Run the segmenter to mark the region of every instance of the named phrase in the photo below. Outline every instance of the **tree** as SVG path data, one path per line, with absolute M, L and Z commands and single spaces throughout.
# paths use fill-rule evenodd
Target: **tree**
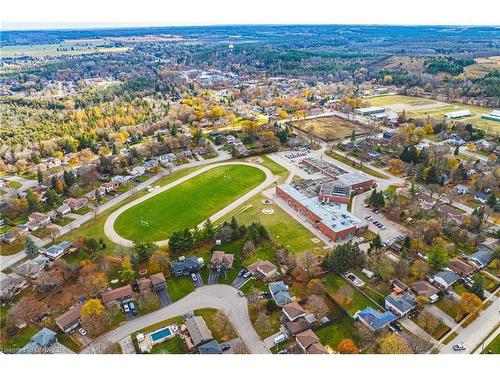
M 132 266 L 132 264 L 130 258 L 124 258 L 126 259 L 122 262 L 121 269 L 121 276 L 124 281 L 129 281 L 133 280 L 135 276 L 135 272 Z
M 477 296 L 482 299 L 484 298 L 484 281 L 483 277 L 479 274 L 477 274 L 471 287 L 471 292 L 475 294 Z
M 403 161 L 399 159 L 390 159 L 388 162 L 389 167 L 389 171 L 393 174 L 399 175 L 403 169 L 405 165 Z
M 427 332 L 432 332 L 437 328 L 440 323 L 440 321 L 427 311 L 423 311 L 418 315 L 417 321 L 418 321 L 420 326 L 424 328 Z
M 28 190 L 26 194 L 26 198 L 28 205 L 29 210 L 32 211 L 39 211 L 40 209 L 40 204 L 39 200 L 38 195 L 33 192 L 30 190 Z
M 310 278 L 314 276 L 318 273 L 318 259 L 316 255 L 310 251 L 306 251 L 298 257 L 298 262 L 302 268 L 306 271 L 308 278 Z
M 30 323 L 36 321 L 48 313 L 48 307 L 42 302 L 38 300 L 32 296 L 24 296 L 10 308 L 7 315 L 7 319 L 10 324 L 14 325 L 19 322 L 23 322 Z
M 106 291 L 109 286 L 108 278 L 104 273 L 98 272 L 87 276 L 84 280 L 84 286 L 85 290 L 89 293 L 91 297 L 97 296 Z
M 250 241 L 246 241 L 244 245 L 242 250 L 242 254 L 245 259 L 249 257 L 250 255 L 254 253 L 256 249 L 254 244 L 253 242 L 249 240 Z
M 380 353 L 385 354 L 411 354 L 412 352 L 405 339 L 401 336 L 395 333 L 391 333 L 384 338 L 383 338 L 380 344 L 380 350 L 379 348 Z
M 279 306 L 275 303 L 273 299 L 268 299 L 266 303 L 266 310 L 271 314 L 279 310 Z
M 105 307 L 99 299 L 95 298 L 91 298 L 82 306 L 81 313 L 81 324 L 84 329 L 92 336 L 96 336 L 102 333 L 107 329 L 108 325 L 105 314 Z
M 460 151 L 460 146 L 456 146 L 455 150 L 454 151 L 454 155 L 457 156 L 459 155 Z
M 39 248 L 38 247 L 30 237 L 27 237 L 26 240 L 25 250 L 25 254 L 29 257 L 38 254 L 39 250 Z
M 417 279 L 423 279 L 428 273 L 430 269 L 430 268 L 426 262 L 420 259 L 418 259 L 411 265 L 410 270 L 411 274 Z
M 384 246 L 383 245 L 380 235 L 377 233 L 373 240 L 370 243 L 370 250 L 375 250 L 380 249 Z
M 343 273 L 353 266 L 358 265 L 362 262 L 361 252 L 357 243 L 352 243 L 354 242 L 350 241 L 349 242 L 339 245 L 323 259 L 322 266 L 325 270 L 338 272 Z
M 316 294 L 312 294 L 307 300 L 307 304 L 317 317 L 322 317 L 326 315 L 329 311 L 328 305 L 326 303 L 324 299 L 325 298 L 321 296 Z
M 448 253 L 445 248 L 441 245 L 439 244 L 435 244 L 430 250 L 427 254 L 428 259 L 427 260 L 430 266 L 435 269 L 439 269 L 442 268 L 448 264 L 449 258 Z
M 148 260 L 154 252 L 158 249 L 158 245 L 154 243 L 148 242 L 135 242 L 133 247 L 132 250 L 136 255 L 139 262 L 142 263 Z
M 96 317 L 101 315 L 105 313 L 105 308 L 101 301 L 96 298 L 92 298 L 83 304 L 83 305 L 81 309 L 81 316 L 84 317 Z
M 44 175 L 42 171 L 41 171 L 39 167 L 37 170 L 37 180 L 39 184 L 43 184 L 44 180 Z
M 359 349 L 355 346 L 354 342 L 350 339 L 344 339 L 338 344 L 337 348 L 337 352 L 341 354 L 357 354 L 359 353 Z
M 461 297 L 460 302 L 458 306 L 460 312 L 464 314 L 471 314 L 475 315 L 479 313 L 482 308 L 483 304 L 480 298 L 474 294 L 468 292 L 464 292 Z
M 312 279 L 308 282 L 306 290 L 311 294 L 322 296 L 326 293 L 326 289 L 323 283 L 318 279 Z
M 156 250 L 153 254 L 149 259 L 150 263 L 157 267 L 161 273 L 167 273 L 169 269 L 169 259 L 168 254 L 162 251 Z

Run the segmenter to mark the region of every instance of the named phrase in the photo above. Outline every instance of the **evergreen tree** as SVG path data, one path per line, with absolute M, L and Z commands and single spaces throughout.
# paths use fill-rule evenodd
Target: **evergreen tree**
M 456 146 L 454 153 L 455 156 L 458 156 L 460 152 L 460 147 L 458 146 Z
M 204 224 L 203 227 L 203 232 L 205 240 L 213 239 L 215 232 L 212 222 L 211 223 L 210 219 L 207 219 Z
M 449 261 L 449 257 L 447 252 L 445 248 L 440 245 L 434 245 L 428 253 L 427 253 L 429 265 L 435 269 L 439 269 L 445 267 Z
M 471 287 L 470 291 L 479 297 L 479 298 L 483 299 L 484 297 L 484 281 L 481 275 L 479 274 L 477 274 Z
M 37 170 L 37 180 L 39 184 L 43 184 L 44 177 L 43 173 L 40 169 L 39 167 Z
M 28 205 L 29 210 L 32 211 L 39 211 L 40 209 L 40 204 L 37 196 L 30 190 L 28 190 L 26 194 L 26 198 Z
M 381 238 L 379 234 L 378 233 L 372 241 L 371 241 L 370 245 L 370 249 L 381 249 L 383 246 Z
M 26 241 L 25 250 L 25 254 L 29 257 L 38 254 L 39 249 L 38 247 L 30 237 L 27 237 Z
M 495 207 L 497 203 L 497 199 L 495 194 L 491 194 L 488 199 L 487 202 L 487 203 L 489 207 L 493 208 Z

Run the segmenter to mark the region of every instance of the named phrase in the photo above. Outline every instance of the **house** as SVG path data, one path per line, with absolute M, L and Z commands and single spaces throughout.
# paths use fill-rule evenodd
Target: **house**
M 53 245 L 46 249 L 40 251 L 52 260 L 58 259 L 64 255 L 65 254 L 69 252 L 72 247 L 72 243 L 68 241 L 65 241 L 59 244 Z
M 215 269 L 220 270 L 222 266 L 223 266 L 228 269 L 232 268 L 233 263 L 234 259 L 234 254 L 228 254 L 222 251 L 213 251 L 211 258 L 210 263 L 211 268 Z
M 27 280 L 23 277 L 15 273 L 6 274 L 2 272 L 0 274 L 0 301 L 8 301 L 10 300 L 28 286 Z
M 86 197 L 81 197 L 83 198 L 69 198 L 64 200 L 63 203 L 68 205 L 70 207 L 71 211 L 75 211 L 80 209 L 87 205 L 89 201 L 88 200 Z
M 129 173 L 131 176 L 136 177 L 143 175 L 146 171 L 146 169 L 142 166 L 137 166 L 133 168 Z
M 284 322 L 284 326 L 286 330 L 287 330 L 290 336 L 294 336 L 311 328 L 312 324 L 305 318 L 301 317 L 293 321 L 288 321 Z
M 282 310 L 286 318 L 291 322 L 292 322 L 302 317 L 305 317 L 305 310 L 295 301 L 294 301 L 282 306 Z
M 454 207 L 447 204 L 443 204 L 439 206 L 438 205 L 437 210 L 445 220 L 449 220 L 454 222 L 455 224 L 459 225 L 463 224 L 466 217 L 466 214 L 462 211 Z
M 178 261 L 174 261 L 170 262 L 172 276 L 173 275 L 176 277 L 184 276 L 188 276 L 193 273 L 199 272 L 203 268 L 204 264 L 203 258 L 190 257 L 184 258 L 186 257 L 180 257 Z
M 106 306 L 113 304 L 121 304 L 131 302 L 133 299 L 133 291 L 131 285 L 127 285 L 105 292 L 101 294 L 101 298 L 103 302 Z
M 278 281 L 269 284 L 268 287 L 272 297 L 276 304 L 281 307 L 291 302 L 292 302 L 292 298 L 289 293 L 288 291 L 289 289 L 287 285 L 282 281 Z
M 165 285 L 166 280 L 162 272 L 155 274 L 150 276 L 151 283 L 153 287 L 155 290 L 156 291 L 160 290 L 165 289 L 166 286 Z
M 449 143 L 454 146 L 461 146 L 465 144 L 465 141 L 459 136 L 455 134 L 452 134 L 448 140 Z
M 144 295 L 150 293 L 152 290 L 152 281 L 148 278 L 142 278 L 137 280 L 137 288 L 140 294 Z
M 372 307 L 368 307 L 363 310 L 357 312 L 354 316 L 355 319 L 357 319 L 370 329 L 374 331 L 378 331 L 382 329 L 388 325 L 393 321 L 397 319 L 397 317 L 393 312 L 387 311 L 382 313 L 376 310 L 375 311 Z
M 411 291 L 412 290 L 416 295 L 421 296 L 428 298 L 432 301 L 436 301 L 438 298 L 437 292 L 438 294 L 439 290 L 439 289 L 435 287 L 431 284 L 426 281 L 416 281 L 410 284 Z
M 274 264 L 267 260 L 257 260 L 257 261 L 248 266 L 247 269 L 252 275 L 254 277 L 261 280 L 267 280 L 271 279 L 275 277 L 277 273 L 277 268 Z
M 474 196 L 474 200 L 475 200 L 483 204 L 486 204 L 490 196 L 490 195 L 480 192 L 476 192 Z
M 456 192 L 461 195 L 467 194 L 469 192 L 469 188 L 466 186 L 461 184 L 459 184 L 454 187 L 455 192 Z
M 492 261 L 493 257 L 491 253 L 491 252 L 484 250 L 480 250 L 470 255 L 470 259 L 473 264 L 478 268 L 480 269 L 485 267 Z
M 17 240 L 20 236 L 23 231 L 21 228 L 14 228 L 3 235 L 2 241 L 5 243 L 10 244 Z
M 15 266 L 15 271 L 20 274 L 26 277 L 35 279 L 39 274 L 47 265 L 49 260 L 45 255 L 40 255 L 33 259 L 28 259 L 21 263 Z
M 432 284 L 436 286 L 441 289 L 447 289 L 450 287 L 460 279 L 459 275 L 452 271 L 445 270 L 438 273 L 432 276 L 430 280 Z
M 222 354 L 222 350 L 219 344 L 215 339 L 197 347 L 200 354 Z
M 65 216 L 71 212 L 71 209 L 69 205 L 63 203 L 63 204 L 56 209 L 56 212 L 62 216 Z
M 203 344 L 204 344 L 213 340 L 213 337 L 204 320 L 202 316 L 193 316 L 185 320 L 185 326 L 188 331 L 192 341 L 195 346 L 198 347 Z
M 408 313 L 416 308 L 417 304 L 411 297 L 406 294 L 405 295 L 399 296 L 389 295 L 384 298 L 385 303 L 385 307 L 388 311 L 392 312 L 399 317 L 407 315 Z
M 170 163 L 175 162 L 173 161 L 177 160 L 177 156 L 176 155 L 172 153 L 167 153 L 169 154 L 164 154 L 159 156 L 159 162 L 163 164 Z
M 51 330 L 47 328 L 43 328 L 36 334 L 31 338 L 29 343 L 24 346 L 23 348 L 19 349 L 18 353 L 24 354 L 51 353 L 49 348 L 58 342 L 57 338 L 57 334 Z
M 492 238 L 488 238 L 486 239 L 477 245 L 476 250 L 495 251 L 500 245 L 500 240 L 498 239 Z
M 55 321 L 56 325 L 64 332 L 66 333 L 70 332 L 78 327 L 80 323 L 81 316 L 81 312 L 82 304 L 77 305 L 72 307 L 67 311 L 56 318 Z
M 296 341 L 300 348 L 307 354 L 328 354 L 328 352 L 324 346 L 321 343 L 319 339 L 315 333 L 310 329 L 300 333 L 295 336 Z
M 47 214 L 38 212 L 34 212 L 28 216 L 28 220 L 27 225 L 29 230 L 31 231 L 35 231 L 39 229 L 44 227 L 49 224 L 51 220 L 49 215 Z
M 401 279 L 396 278 L 391 281 L 391 285 L 393 289 L 393 292 L 398 295 L 401 294 L 406 293 L 409 288 L 405 283 L 400 280 Z
M 475 268 L 467 263 L 458 258 L 454 258 L 450 260 L 448 264 L 448 268 L 462 277 L 464 277 L 468 276 L 474 272 Z

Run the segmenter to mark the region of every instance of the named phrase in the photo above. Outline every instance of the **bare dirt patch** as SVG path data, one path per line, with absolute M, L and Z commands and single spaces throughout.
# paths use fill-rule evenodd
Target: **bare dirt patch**
M 349 121 L 335 116 L 330 116 L 328 117 L 322 117 L 314 119 L 300 120 L 292 123 L 293 126 L 325 141 L 330 141 L 343 139 L 351 136 L 353 129 L 357 135 L 365 133 L 367 129 L 361 125 Z

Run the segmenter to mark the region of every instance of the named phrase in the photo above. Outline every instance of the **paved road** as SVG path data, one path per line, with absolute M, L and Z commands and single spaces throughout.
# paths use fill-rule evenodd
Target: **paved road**
M 113 242 L 122 246 L 129 247 L 133 247 L 133 241 L 121 237 L 114 229 L 114 223 L 120 214 L 132 207 L 147 200 L 152 197 L 176 186 L 188 180 L 209 170 L 220 166 L 237 164 L 254 167 L 263 171 L 267 178 L 260 184 L 249 192 L 234 201 L 210 217 L 210 221 L 214 222 L 242 204 L 249 199 L 271 184 L 275 179 L 270 170 L 258 164 L 242 162 L 224 162 L 209 165 L 193 172 L 188 175 L 178 179 L 173 182 L 162 187 L 123 206 L 109 215 L 104 225 L 104 231 L 106 236 Z M 168 239 L 156 242 L 160 246 L 164 246 L 168 244 Z M 199 223 L 200 226 L 204 223 Z
M 96 209 L 96 215 L 112 208 L 135 194 L 149 185 L 154 185 L 154 183 L 164 177 L 165 177 L 165 174 L 159 173 L 128 191 L 105 203 Z M 186 164 L 172 168 L 172 173 L 183 169 L 215 163 L 228 160 L 232 157 L 229 154 L 220 152 L 216 158 L 204 160 Z M 74 229 L 78 228 L 88 221 L 94 219 L 94 213 L 91 212 L 84 215 L 80 215 L 76 220 L 63 227 L 58 237 L 62 236 Z M 7 256 L 0 256 L 0 271 L 1 271 L 9 267 L 22 260 L 25 256 L 24 250 L 15 254 Z M 37 246 L 44 246 L 51 242 L 50 240 L 40 241 L 36 241 Z
M 494 333 L 493 333 L 484 341 L 482 345 L 477 348 L 477 350 L 472 354 L 481 354 L 484 349 L 485 348 L 495 339 L 500 335 L 500 325 L 495 331 Z
M 490 298 L 494 301 L 487 309 L 482 311 L 480 315 L 471 323 L 465 328 L 452 340 L 440 350 L 440 353 L 451 354 L 462 354 L 471 353 L 482 341 L 500 322 L 500 298 L 497 298 L 493 293 Z M 466 347 L 466 351 L 457 352 L 452 349 L 453 345 L 463 343 Z
M 177 302 L 162 308 L 156 311 L 127 322 L 121 326 L 103 335 L 96 340 L 82 351 L 82 353 L 93 353 L 100 347 L 102 342 L 110 342 L 115 343 L 137 331 L 149 326 L 174 317 L 181 316 L 186 313 L 197 309 L 206 308 L 214 308 L 220 310 L 226 315 L 245 345 L 251 354 L 270 354 L 270 352 L 260 339 L 251 323 L 248 312 L 247 299 L 239 296 L 234 288 L 230 286 L 218 284 L 219 285 L 206 286 L 196 290 Z

